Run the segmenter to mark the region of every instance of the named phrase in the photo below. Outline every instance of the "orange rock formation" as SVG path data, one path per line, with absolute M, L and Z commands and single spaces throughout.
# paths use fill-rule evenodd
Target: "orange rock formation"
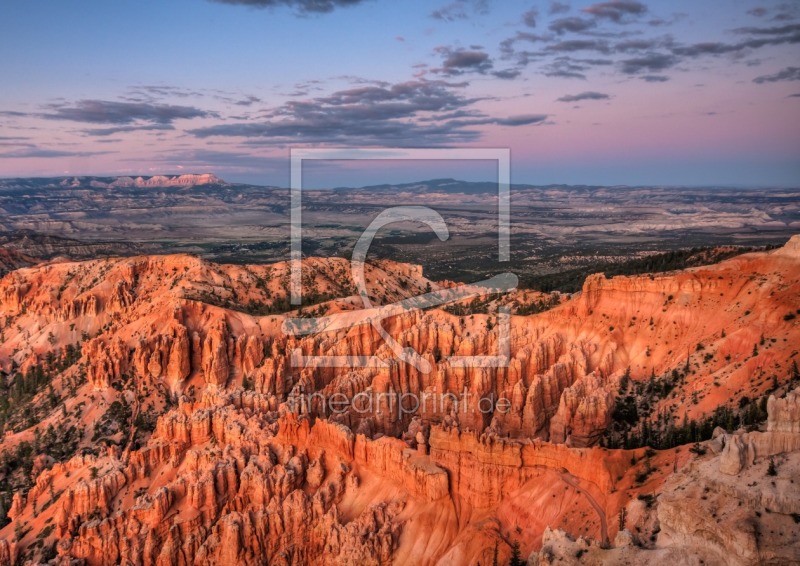
M 289 275 L 287 264 L 256 266 L 215 265 L 189 256 L 144 257 L 44 264 L 13 271 L 0 280 L 0 367 L 9 374 L 32 367 L 69 346 L 79 346 L 79 360 L 54 374 L 48 390 L 39 390 L 33 402 L 45 407 L 46 396 L 57 400 L 30 422 L 7 426 L 2 451 L 35 445 L 47 427 L 83 430 L 74 455 L 57 462 L 43 453 L 16 493 L 7 512 L 10 522 L 0 532 L 0 565 L 26 558 L 90 564 L 488 564 L 496 544 L 503 560 L 517 541 L 525 555 L 540 549 L 556 529 L 610 543 L 617 535 L 619 509 L 629 508 L 641 527 L 657 519 L 635 506 L 638 494 L 652 494 L 693 457 L 685 448 L 645 455 L 645 450 L 608 450 L 597 445 L 610 423 L 623 373 L 638 381 L 679 368 L 688 368 L 687 377 L 654 411 L 694 419 L 747 395 L 752 399 L 789 380 L 800 337 L 796 314 L 800 292 L 800 236 L 779 250 L 741 256 L 716 265 L 666 274 L 618 278 L 589 277 L 582 291 L 546 313 L 512 317 L 508 367 L 457 367 L 451 356 L 496 355 L 501 335 L 494 315 L 453 316 L 442 310 L 412 311 L 383 322 L 396 341 L 419 352 L 433 367 L 428 374 L 397 360 L 370 324 L 304 337 L 285 336 Z M 770 399 L 768 431 L 717 435 L 721 471 L 736 474 L 768 455 L 799 450 L 796 397 Z M 303 288 L 314 304 L 290 315 L 355 313 L 359 307 L 346 260 L 305 260 Z M 419 268 L 383 261 L 367 267 L 367 281 L 375 303 L 389 303 L 438 285 L 423 278 Z M 297 356 L 376 356 L 387 362 L 380 368 L 296 367 Z M 636 480 L 644 459 L 650 467 L 646 480 Z M 337 394 L 349 403 L 330 405 Z M 794 513 L 791 501 L 780 512 Z

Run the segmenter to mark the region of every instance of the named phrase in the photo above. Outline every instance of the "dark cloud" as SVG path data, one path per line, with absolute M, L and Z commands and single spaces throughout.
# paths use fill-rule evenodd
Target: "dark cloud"
M 744 49 L 737 44 L 728 44 L 717 42 L 703 42 L 690 45 L 674 47 L 672 52 L 678 55 L 689 57 L 694 57 L 704 55 L 721 55 L 739 51 Z
M 569 12 L 570 8 L 568 4 L 557 1 L 555 1 L 550 4 L 549 14 L 553 15 L 558 14 L 565 13 Z
M 502 118 L 488 116 L 470 107 L 480 99 L 464 97 L 463 88 L 468 84 L 420 79 L 391 85 L 370 85 L 340 91 L 310 100 L 294 100 L 268 112 L 263 121 L 223 124 L 188 131 L 196 137 L 228 136 L 254 138 L 264 145 L 282 145 L 288 143 L 342 143 L 368 145 L 393 145 L 407 147 L 417 145 L 435 146 L 481 139 L 481 132 L 473 127 L 488 124 L 515 126 L 543 123 L 547 117 L 543 115 L 531 115 Z
M 471 14 L 479 15 L 488 13 L 488 0 L 456 0 L 440 8 L 431 13 L 431 17 L 439 20 L 449 22 L 468 19 Z
M 592 5 L 582 10 L 584 13 L 588 13 L 596 17 L 610 20 L 616 23 L 624 23 L 626 17 L 639 16 L 647 12 L 647 7 L 640 2 L 633 0 L 614 0 L 616 1 L 603 2 Z
M 521 70 L 515 68 L 509 69 L 494 71 L 491 74 L 496 77 L 501 79 L 510 80 L 517 78 L 521 74 Z
M 796 93 L 788 96 L 787 98 L 800 98 L 800 93 Z
M 567 17 L 557 19 L 550 23 L 549 28 L 552 31 L 556 33 L 561 34 L 568 32 L 581 32 L 589 30 L 596 26 L 596 22 L 592 20 L 578 17 Z
M 352 6 L 362 3 L 367 0 L 210 0 L 214 2 L 229 5 L 238 5 L 259 8 L 289 7 L 294 9 L 299 14 L 316 14 L 329 13 L 338 8 Z
M 538 17 L 539 13 L 535 7 L 526 12 L 522 16 L 522 20 L 525 25 L 532 28 L 536 27 Z
M 47 106 L 51 111 L 40 116 L 49 119 L 104 124 L 116 124 L 120 125 L 131 124 L 140 121 L 156 124 L 167 125 L 178 119 L 187 119 L 209 117 L 218 117 L 215 113 L 202 110 L 194 107 L 159 104 L 107 101 L 101 100 L 81 100 L 71 105 L 53 105 Z
M 453 49 L 449 47 L 440 47 L 435 50 L 443 56 L 442 66 L 434 71 L 449 76 L 455 76 L 470 72 L 474 72 L 484 74 L 492 70 L 493 64 L 488 54 L 482 50 Z
M 768 12 L 767 8 L 761 7 L 757 7 L 747 11 L 747 14 L 757 17 L 761 17 L 765 16 Z
M 800 67 L 788 67 L 778 72 L 770 75 L 765 75 L 757 77 L 752 81 L 755 83 L 760 84 L 772 82 L 791 81 L 800 80 Z
M 624 74 L 637 74 L 643 72 L 655 72 L 662 71 L 671 67 L 678 63 L 679 59 L 675 55 L 660 53 L 648 53 L 642 56 L 621 61 L 621 69 Z
M 669 77 L 661 75 L 646 75 L 639 77 L 642 80 L 653 83 L 657 83 L 669 81 Z
M 606 100 L 610 99 L 610 95 L 593 91 L 587 91 L 574 95 L 566 95 L 561 97 L 557 99 L 557 101 L 564 102 L 576 102 L 586 100 Z
M 672 52 L 683 57 L 694 57 L 710 55 L 715 56 L 730 54 L 738 54 L 768 46 L 787 44 L 800 44 L 800 23 L 781 26 L 769 27 L 749 27 L 739 28 L 733 31 L 741 35 L 750 35 L 751 37 L 735 43 L 709 42 L 704 42 L 687 45 L 680 45 L 672 47 Z
M 609 44 L 605 41 L 592 39 L 590 40 L 571 40 L 563 41 L 549 45 L 546 49 L 550 52 L 565 52 L 588 51 L 594 51 L 606 54 L 610 52 Z
M 753 35 L 779 36 L 786 35 L 791 36 L 794 34 L 800 33 L 800 24 L 787 24 L 787 25 L 768 27 L 744 27 L 734 30 L 736 33 Z

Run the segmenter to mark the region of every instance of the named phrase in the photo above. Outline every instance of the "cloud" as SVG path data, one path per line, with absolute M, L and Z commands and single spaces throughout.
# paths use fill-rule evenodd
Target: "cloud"
M 478 140 L 482 134 L 475 126 L 491 124 L 506 126 L 517 126 L 541 123 L 547 119 L 545 115 L 514 116 L 505 118 L 489 116 L 471 108 L 479 99 L 464 96 L 463 89 L 468 84 L 419 79 L 390 85 L 370 85 L 344 90 L 309 100 L 293 100 L 268 112 L 263 121 L 222 124 L 190 130 L 190 134 L 200 138 L 206 138 L 215 136 L 252 138 L 264 145 L 282 145 L 288 143 L 343 143 L 376 146 L 394 145 L 404 147 L 419 145 L 434 146 Z
M 757 17 L 761 17 L 765 16 L 768 12 L 767 8 L 761 7 L 757 7 L 747 11 L 747 14 Z
M 587 91 L 574 95 L 566 95 L 561 97 L 557 99 L 557 101 L 566 102 L 576 102 L 586 100 L 607 100 L 611 97 L 607 94 L 591 91 Z
M 510 80 L 517 78 L 521 74 L 521 70 L 516 68 L 512 68 L 510 69 L 506 69 L 497 71 L 493 71 L 491 74 L 496 77 L 501 79 Z
M 669 77 L 661 75 L 646 75 L 639 77 L 642 80 L 653 83 L 657 83 L 669 81 Z
M 151 125 L 128 126 L 120 126 L 105 128 L 95 128 L 82 130 L 82 133 L 91 136 L 96 136 L 100 137 L 123 133 L 138 131 L 156 131 L 175 130 L 174 126 L 167 124 L 149 124 Z
M 549 45 L 546 49 L 551 52 L 564 52 L 587 51 L 595 51 L 606 54 L 609 53 L 610 49 L 608 43 L 602 40 L 593 40 L 571 40 L 563 41 Z
M 796 93 L 788 96 L 787 98 L 800 98 L 800 93 Z
M 770 75 L 765 75 L 757 77 L 752 81 L 755 83 L 760 84 L 772 82 L 791 81 L 800 80 L 800 67 L 788 67 L 778 72 Z
M 647 12 L 647 7 L 640 2 L 633 0 L 617 0 L 613 1 L 597 3 L 583 9 L 582 11 L 596 17 L 610 20 L 616 23 L 624 23 L 626 16 L 638 16 Z
M 613 48 L 618 52 L 642 51 L 651 50 L 662 45 L 663 41 L 656 39 L 633 39 L 619 42 Z
M 644 71 L 651 72 L 655 72 L 662 71 L 671 67 L 678 63 L 679 59 L 675 56 L 671 54 L 655 53 L 649 53 L 639 57 L 623 60 L 621 63 L 621 71 L 626 74 L 637 74 Z
M 558 34 L 562 34 L 566 32 L 573 32 L 573 33 L 586 31 L 596 26 L 596 21 L 578 17 L 566 17 L 557 19 L 550 23 L 549 28 L 552 31 Z
M 734 31 L 741 34 L 760 35 L 771 35 L 776 36 L 796 34 L 796 33 L 800 32 L 800 24 L 788 24 L 783 26 L 763 27 L 748 27 L 738 28 Z
M 610 64 L 606 59 L 595 63 L 583 62 L 552 56 L 594 52 L 609 57 L 620 54 L 616 62 L 621 73 L 627 75 L 646 75 L 641 79 L 650 82 L 664 82 L 670 79 L 662 72 L 695 58 L 728 56 L 752 65 L 757 64 L 752 56 L 753 51 L 770 46 L 800 44 L 800 24 L 791 23 L 779 25 L 743 27 L 730 31 L 739 36 L 736 41 L 711 41 L 682 44 L 671 36 L 646 36 L 642 30 L 633 30 L 625 33 L 609 32 L 607 23 L 628 23 L 648 13 L 648 6 L 636 0 L 618 0 L 595 3 L 582 10 L 582 16 L 563 17 L 552 20 L 548 26 L 549 34 L 536 34 L 520 30 L 500 43 L 502 59 L 515 61 L 515 70 L 536 63 L 544 76 L 585 79 L 592 66 Z M 641 20 L 642 24 L 659 25 L 674 22 L 686 15 L 674 14 L 670 20 L 648 21 Z M 536 48 L 523 49 L 522 43 L 534 44 Z M 574 39 L 567 34 L 578 34 Z M 565 40 L 559 38 L 568 35 Z
M 522 20 L 525 25 L 532 28 L 536 27 L 537 20 L 539 13 L 535 7 L 526 12 L 522 16 Z
M 60 150 L 56 150 L 32 147 L 4 153 L 0 153 L 0 159 L 40 158 L 86 157 L 115 153 L 106 151 L 100 152 L 76 152 Z
M 558 14 L 569 12 L 570 8 L 568 4 L 557 1 L 555 1 L 550 4 L 549 14 L 553 15 Z
M 556 58 L 551 62 L 542 67 L 544 75 L 549 77 L 586 79 L 585 73 L 596 66 L 605 66 L 613 64 L 613 61 L 606 59 L 579 59 L 566 56 Z
M 140 121 L 156 124 L 167 125 L 178 119 L 187 119 L 211 117 L 218 117 L 215 113 L 188 106 L 182 106 L 146 103 L 122 102 L 98 100 L 81 100 L 71 105 L 49 105 L 50 113 L 40 114 L 43 118 L 55 120 L 65 120 L 81 122 L 104 124 L 130 124 Z
M 261 102 L 261 99 L 255 96 L 250 95 L 241 100 L 234 102 L 235 105 L 242 106 L 249 106 L 255 103 Z
M 366 0 L 212 0 L 210 1 L 222 4 L 246 6 L 256 8 L 265 8 L 288 7 L 293 8 L 297 13 L 302 15 L 309 14 L 320 14 L 329 13 L 338 8 L 346 7 L 356 5 Z
M 715 56 L 740 53 L 769 46 L 800 43 L 800 23 L 780 26 L 770 27 L 749 27 L 739 28 L 733 31 L 740 35 L 750 35 L 751 37 L 735 43 L 704 42 L 687 45 L 672 46 L 672 53 L 685 57 L 694 57 L 710 55 Z
M 464 20 L 469 18 L 471 13 L 481 15 L 488 13 L 488 0 L 456 0 L 432 12 L 430 16 L 435 19 L 447 22 L 451 22 L 459 20 Z
M 444 57 L 442 66 L 434 71 L 448 76 L 454 76 L 463 74 L 467 72 L 476 72 L 482 74 L 489 72 L 492 68 L 493 64 L 489 56 L 486 52 L 480 50 L 454 49 L 447 47 L 440 47 L 435 50 Z
M 514 45 L 519 42 L 538 43 L 551 41 L 554 37 L 550 35 L 543 35 L 526 32 L 517 31 L 514 36 L 504 39 L 500 44 L 501 51 L 504 57 L 510 57 L 516 55 Z
M 736 44 L 728 44 L 717 42 L 703 42 L 685 46 L 678 46 L 672 49 L 673 53 L 683 56 L 692 57 L 707 55 L 721 55 L 738 51 L 744 48 Z
M 507 126 L 518 126 L 538 124 L 544 123 L 547 119 L 549 115 L 541 114 L 537 114 L 533 115 L 525 115 L 513 116 L 506 118 L 499 118 L 493 119 L 489 123 Z
M 152 100 L 152 97 L 176 97 L 183 98 L 204 96 L 202 92 L 186 89 L 180 87 L 165 85 L 141 85 L 132 88 L 128 91 L 132 94 L 146 97 Z M 133 100 L 137 102 L 142 100 Z

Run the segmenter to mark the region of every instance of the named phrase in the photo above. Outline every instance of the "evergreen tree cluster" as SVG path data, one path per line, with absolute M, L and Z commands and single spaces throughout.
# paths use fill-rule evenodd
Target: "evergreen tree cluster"
M 662 376 L 651 375 L 649 379 L 642 381 L 631 380 L 629 369 L 621 379 L 619 391 L 612 414 L 612 422 L 599 442 L 602 447 L 633 449 L 647 447 L 666 449 L 710 439 L 714 429 L 719 426 L 730 432 L 742 427 L 753 431 L 768 418 L 766 409 L 768 394 L 754 400 L 746 396 L 740 398 L 737 406 L 719 405 L 712 414 L 696 420 L 690 419 L 685 415 L 680 423 L 675 416 L 664 411 L 654 414 L 653 408 L 674 390 L 685 383 L 685 373 L 674 370 Z M 777 388 L 777 379 L 773 385 L 773 390 Z

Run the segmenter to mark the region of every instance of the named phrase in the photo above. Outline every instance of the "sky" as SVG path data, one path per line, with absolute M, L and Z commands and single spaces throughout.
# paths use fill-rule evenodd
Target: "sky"
M 795 0 L 617 0 L 608 2 L 464 0 L 81 0 L 30 0 L 0 3 L 0 176 L 141 175 L 213 172 L 228 181 L 288 186 L 290 149 L 314 147 L 369 148 L 511 148 L 512 182 L 539 184 L 800 186 L 800 3 Z M 314 184 L 334 186 L 406 182 L 442 176 L 486 181 L 494 170 L 485 163 L 376 163 L 332 162 L 314 167 Z

